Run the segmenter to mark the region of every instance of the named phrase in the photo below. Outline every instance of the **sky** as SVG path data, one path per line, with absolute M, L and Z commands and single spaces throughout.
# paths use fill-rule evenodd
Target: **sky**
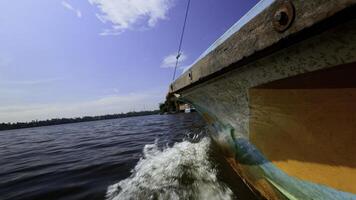
M 157 109 L 159 103 L 164 101 L 173 74 L 175 58 L 184 17 L 187 0 L 25 0 L 2 0 L 0 4 L 1 9 L 0 16 L 0 122 L 22 122 L 55 118 L 88 116 L 109 114 L 133 111 Z M 177 72 L 178 76 L 197 59 L 211 44 L 258 2 L 257 0 L 192 0 L 185 33 L 179 67 Z

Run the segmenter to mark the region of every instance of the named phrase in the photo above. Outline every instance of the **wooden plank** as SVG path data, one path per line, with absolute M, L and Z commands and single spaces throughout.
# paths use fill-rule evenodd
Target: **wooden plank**
M 193 67 L 182 75 L 175 81 L 171 85 L 170 92 L 176 92 L 195 84 L 204 81 L 212 75 L 222 71 L 241 61 L 241 65 L 247 64 L 248 58 L 283 40 L 287 40 L 292 36 L 303 30 L 313 26 L 324 20 L 329 18 L 342 11 L 356 4 L 356 0 L 340 0 L 336 1 L 324 0 L 316 0 L 310 1 L 296 0 L 292 1 L 294 6 L 296 15 L 294 21 L 289 29 L 282 33 L 275 30 L 272 25 L 274 13 L 279 7 L 282 0 L 278 0 L 273 3 L 254 18 L 252 19 L 241 28 L 239 29 L 221 44 L 213 49 L 204 57 L 193 65 Z M 234 68 L 239 67 L 237 64 Z

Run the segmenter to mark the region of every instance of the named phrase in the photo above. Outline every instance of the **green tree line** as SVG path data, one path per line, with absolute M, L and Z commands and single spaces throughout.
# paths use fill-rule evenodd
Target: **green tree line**
M 110 119 L 123 118 L 148 115 L 159 114 L 160 112 L 159 110 L 156 110 L 152 111 L 146 111 L 132 112 L 117 114 L 111 114 L 99 116 L 88 116 L 73 118 L 57 118 L 45 120 L 41 120 L 41 121 L 36 120 L 29 122 L 4 123 L 0 123 L 0 131 L 2 130 L 6 130 L 17 129 L 35 127 L 46 126 L 63 124 L 74 123 L 91 121 L 104 120 Z

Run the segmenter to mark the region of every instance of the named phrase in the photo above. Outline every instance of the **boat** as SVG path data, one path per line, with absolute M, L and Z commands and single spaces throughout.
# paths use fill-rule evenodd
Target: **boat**
M 208 124 L 212 138 L 221 148 L 225 158 L 234 170 L 255 194 L 265 199 L 320 199 L 324 200 L 347 199 L 356 199 L 356 0 L 315 0 L 311 1 L 299 0 L 262 0 L 205 51 L 192 67 L 171 83 L 167 97 L 168 101 L 180 101 L 192 105 Z

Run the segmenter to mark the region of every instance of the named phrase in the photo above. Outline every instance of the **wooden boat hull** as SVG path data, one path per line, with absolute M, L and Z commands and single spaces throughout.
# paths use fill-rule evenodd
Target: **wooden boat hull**
M 238 60 L 229 66 L 229 70 L 224 71 L 224 67 L 217 67 L 225 55 L 219 51 L 214 51 L 201 61 L 188 72 L 190 76 L 184 75 L 172 84 L 170 91 L 178 96 L 181 100 L 192 104 L 208 123 L 212 130 L 212 138 L 224 149 L 226 159 L 236 171 L 256 193 L 267 199 L 356 199 L 356 19 L 350 19 L 346 22 L 333 24 L 331 28 L 327 28 L 317 33 L 301 39 L 294 43 L 257 58 L 242 63 Z M 227 39 L 217 49 L 234 41 Z M 240 55 L 236 49 L 235 54 L 231 53 L 231 60 Z M 208 74 L 209 69 L 203 68 L 203 64 L 212 68 Z

